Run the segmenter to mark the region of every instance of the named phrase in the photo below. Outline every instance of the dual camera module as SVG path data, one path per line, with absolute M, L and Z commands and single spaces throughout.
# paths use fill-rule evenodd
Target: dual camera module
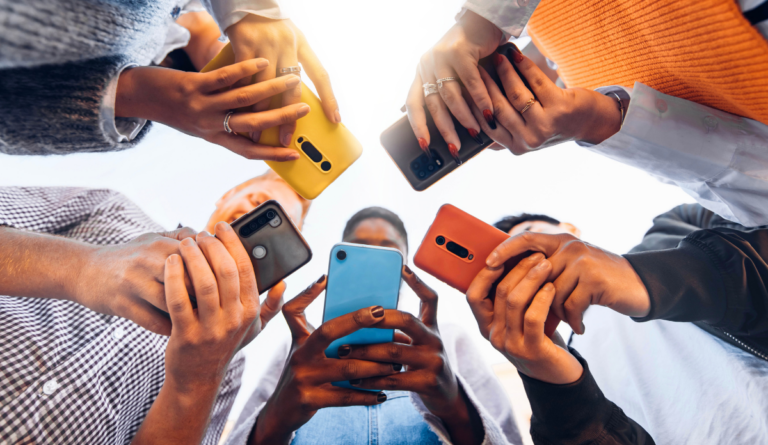
M 323 172 L 327 172 L 331 170 L 332 164 L 328 161 L 323 161 L 323 156 L 317 148 L 308 140 L 303 137 L 299 137 L 297 141 L 299 143 L 302 150 L 312 161 L 316 163 L 320 163 L 320 168 Z
M 275 210 L 270 209 L 252 218 L 248 223 L 243 225 L 239 230 L 240 237 L 246 238 L 252 235 L 268 224 L 274 228 L 279 226 L 282 222 L 279 216 Z
M 427 155 L 423 154 L 409 164 L 411 169 L 418 179 L 423 180 L 431 176 L 441 168 L 444 164 L 442 159 L 436 151 L 431 150 L 432 158 L 431 162 Z
M 446 238 L 443 236 L 437 236 L 435 240 L 436 244 L 441 246 L 445 245 L 446 250 L 460 258 L 464 259 L 473 260 L 474 257 L 471 253 L 470 255 L 468 250 L 462 246 L 452 241 L 448 241 L 446 245 Z

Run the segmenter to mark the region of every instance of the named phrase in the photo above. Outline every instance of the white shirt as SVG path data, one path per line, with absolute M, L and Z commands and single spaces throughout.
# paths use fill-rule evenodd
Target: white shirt
M 768 212 L 766 206 L 768 195 L 768 125 L 686 100 L 666 95 L 640 83 L 629 89 L 631 100 L 622 129 L 612 137 L 590 149 L 621 162 L 644 170 L 664 181 L 676 184 L 693 197 L 703 206 L 728 219 L 749 227 L 768 224 Z M 540 0 L 467 0 L 462 11 L 470 10 L 492 22 L 504 32 L 506 37 L 520 37 Z M 746 12 L 763 4 L 767 0 L 738 0 L 742 10 Z M 768 38 L 768 20 L 754 26 L 764 37 Z M 661 107 L 657 107 L 656 103 L 664 103 L 667 108 Z
M 586 332 L 584 336 L 574 336 L 571 344 L 588 362 L 594 378 L 605 395 L 648 432 L 657 444 L 716 444 L 749 445 L 768 443 L 768 363 L 707 333 L 693 324 L 664 321 L 637 323 L 627 317 L 600 306 L 591 306 L 584 317 Z

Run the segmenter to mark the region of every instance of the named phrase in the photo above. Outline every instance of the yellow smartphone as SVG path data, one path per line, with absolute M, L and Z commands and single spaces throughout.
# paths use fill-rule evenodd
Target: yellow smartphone
M 312 200 L 318 196 L 362 155 L 362 145 L 343 124 L 336 124 L 328 120 L 323 111 L 319 98 L 302 82 L 301 101 L 311 106 L 309 114 L 297 121 L 297 127 L 289 147 L 295 148 L 301 156 L 298 160 L 284 162 L 264 161 L 299 194 L 306 199 Z M 200 72 L 207 72 L 235 63 L 235 58 L 231 45 L 227 44 Z M 275 127 L 262 132 L 259 143 L 272 146 L 281 146 L 279 139 L 279 129 Z M 279 95 L 272 99 L 272 108 L 278 108 L 282 106 Z

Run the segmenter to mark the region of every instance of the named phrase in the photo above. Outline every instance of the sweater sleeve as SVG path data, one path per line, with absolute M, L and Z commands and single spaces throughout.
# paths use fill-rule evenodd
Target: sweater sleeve
M 79 62 L 0 70 L 0 153 L 26 155 L 66 154 L 77 152 L 101 152 L 122 150 L 133 147 L 142 139 L 152 125 L 148 122 L 132 141 L 118 142 L 102 124 L 100 117 L 102 101 L 110 82 L 128 62 L 121 57 L 111 56 Z
M 542 445 L 598 444 L 603 445 L 651 445 L 655 443 L 652 438 L 641 426 L 631 419 L 617 406 L 605 397 L 592 376 L 586 361 L 571 347 L 570 352 L 580 361 L 584 370 L 582 376 L 575 382 L 564 385 L 546 383 L 529 377 L 520 373 L 521 378 L 532 408 L 531 435 L 535 444 Z

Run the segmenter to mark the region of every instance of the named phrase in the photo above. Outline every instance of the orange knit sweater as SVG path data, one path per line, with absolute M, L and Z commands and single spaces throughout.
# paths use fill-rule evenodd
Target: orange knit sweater
M 529 32 L 534 42 L 544 55 L 557 63 L 560 74 L 567 86 L 590 88 L 611 85 L 631 86 L 638 81 L 664 93 L 703 104 L 768 124 L 768 43 L 743 16 L 735 0 L 542 0 L 528 24 Z

